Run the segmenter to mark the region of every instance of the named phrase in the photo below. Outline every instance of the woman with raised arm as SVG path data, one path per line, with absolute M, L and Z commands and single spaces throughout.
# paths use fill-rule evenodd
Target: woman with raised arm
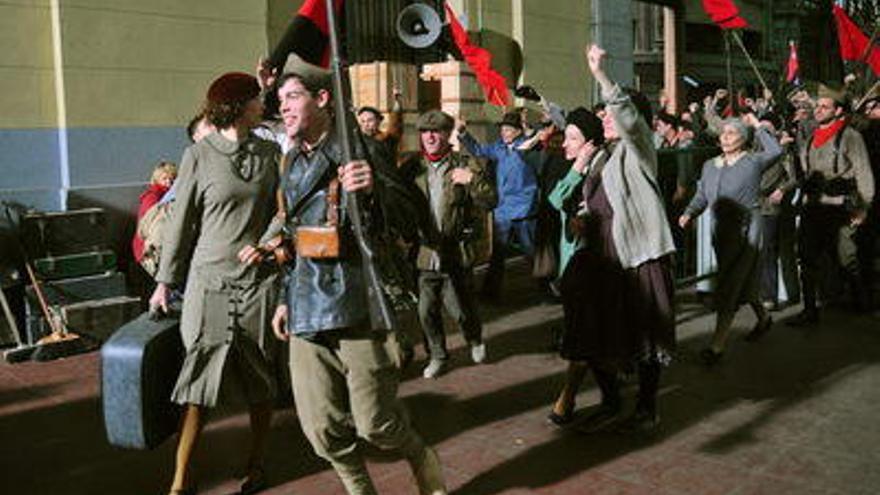
M 679 226 L 685 228 L 708 207 L 712 213 L 712 238 L 718 266 L 713 302 L 717 312 L 716 325 L 710 347 L 702 350 L 699 356 L 707 366 L 715 365 L 721 358 L 730 328 L 737 310 L 742 303 L 749 303 L 759 320 L 746 339 L 756 340 L 769 330 L 773 320 L 761 303 L 759 293 L 758 265 L 761 242 L 760 230 L 761 214 L 759 199 L 762 173 L 780 157 L 783 151 L 776 139 L 764 128 L 751 113 L 741 118 L 731 118 L 723 121 L 719 138 L 722 154 L 706 162 L 703 167 L 696 194 L 679 220 Z M 760 144 L 760 151 L 750 152 L 752 129 Z
M 657 183 L 657 162 L 650 127 L 650 105 L 643 95 L 622 89 L 609 78 L 604 69 L 605 51 L 594 44 L 585 50 L 589 69 L 601 88 L 606 110 L 602 120 L 607 159 L 593 161 L 582 186 L 583 201 L 578 212 L 582 242 L 565 269 L 561 289 L 570 311 L 567 315 L 561 355 L 570 361 L 589 363 L 601 392 L 601 404 L 581 429 L 591 431 L 609 425 L 621 412 L 621 399 L 618 375 L 635 367 L 638 372 L 639 388 L 635 413 L 623 423 L 626 430 L 643 431 L 654 429 L 658 421 L 656 399 L 661 369 L 675 343 L 670 260 L 675 248 Z M 567 416 L 574 408 L 574 393 L 566 387 L 555 404 L 553 414 Z

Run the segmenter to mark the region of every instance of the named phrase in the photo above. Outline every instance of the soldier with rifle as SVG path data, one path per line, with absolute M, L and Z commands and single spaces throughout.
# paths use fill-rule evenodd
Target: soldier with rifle
M 302 428 L 317 454 L 331 463 L 349 494 L 376 494 L 358 443 L 359 438 L 381 449 L 400 452 L 410 464 L 421 494 L 446 494 L 439 457 L 411 427 L 405 407 L 397 397 L 400 369 L 405 358 L 375 255 L 385 248 L 376 245 L 374 233 L 399 220 L 400 212 L 413 211 L 407 205 L 407 187 L 397 180 L 393 164 L 385 163 L 375 141 L 357 138 L 349 126 L 348 103 L 341 92 L 342 84 L 333 80 L 328 72 L 302 62 L 286 65 L 277 83 L 282 118 L 289 137 L 296 144 L 286 155 L 282 166 L 281 191 L 286 238 L 278 248 L 288 247 L 290 255 L 282 298 L 273 318 L 273 330 L 278 338 L 289 342 L 291 375 L 296 407 Z M 285 256 L 276 249 L 276 258 Z
M 863 306 L 865 291 L 858 273 L 858 262 L 855 238 L 857 230 L 862 226 L 874 196 L 874 180 L 865 143 L 859 132 L 849 126 L 847 119 L 849 102 L 844 92 L 825 86 L 820 86 L 814 114 L 818 126 L 801 151 L 800 161 L 804 178 L 802 186 L 803 200 L 799 234 L 802 287 L 804 310 L 788 323 L 793 326 L 810 326 L 818 323 L 819 311 L 816 299 L 822 258 L 827 255 L 839 265 L 854 297 L 856 307 Z

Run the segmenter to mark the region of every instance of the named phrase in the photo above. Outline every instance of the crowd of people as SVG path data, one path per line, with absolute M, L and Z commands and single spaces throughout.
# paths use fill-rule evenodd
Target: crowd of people
M 267 486 L 263 453 L 279 388 L 275 348 L 287 345 L 290 381 L 301 427 L 316 453 L 331 463 L 349 494 L 375 494 L 359 441 L 399 453 L 410 463 L 420 494 L 446 494 L 440 459 L 415 430 L 397 393 L 401 370 L 412 356 L 408 337 L 398 328 L 376 330 L 371 323 L 370 298 L 376 297 L 364 276 L 367 260 L 359 256 L 360 228 L 366 228 L 377 252 L 398 252 L 411 270 L 406 291 L 414 297 L 427 359 L 422 375 L 431 380 L 449 369 L 443 309 L 457 322 L 475 365 L 489 359 L 477 300 L 495 304 L 502 290 L 505 260 L 514 250 L 526 256 L 542 292 L 563 304 L 564 325 L 555 342 L 569 369 L 547 419 L 560 426 L 573 422 L 578 390 L 590 371 L 601 392 L 601 403 L 578 429 L 589 432 L 614 424 L 625 431 L 650 432 L 659 422 L 657 395 L 662 369 L 671 362 L 675 348 L 674 276 L 688 245 L 683 234 L 704 213 L 718 264 L 711 304 L 718 315 L 711 341 L 699 355 L 708 367 L 720 363 L 737 309 L 745 302 L 754 310 L 757 323 L 746 339 L 756 341 L 771 329 L 778 300 L 780 266 L 789 304 L 804 303 L 792 325 L 815 325 L 821 305 L 832 304 L 835 291 L 821 290 L 829 279 L 847 285 L 859 310 L 871 309 L 878 208 L 874 193 L 880 140 L 880 94 L 868 94 L 853 106 L 852 95 L 824 86 L 814 99 L 801 90 L 785 101 L 775 101 L 770 91 L 751 101 L 720 90 L 674 115 L 662 97 L 656 112 L 645 95 L 614 83 L 605 71 L 606 52 L 594 44 L 584 51 L 589 73 L 601 90 L 602 104 L 565 111 L 527 87 L 517 93 L 540 103 L 543 113 L 534 123 L 523 108 L 503 115 L 495 142 L 483 143 L 469 131 L 466 121 L 437 110 L 425 111 L 417 119 L 419 152 L 402 154 L 401 95 L 396 89 L 389 125 L 382 131 L 383 113 L 372 107 L 359 108 L 355 158 L 347 162 L 336 123 L 331 74 L 292 57 L 279 71 L 260 64 L 256 76 L 228 72 L 210 84 L 203 109 L 187 128 L 192 142 L 178 167 L 162 162 L 142 198 L 139 216 L 143 224 L 132 247 L 155 283 L 150 308 L 167 311 L 175 290 L 182 292 L 181 332 L 187 354 L 171 400 L 184 405 L 170 494 L 195 493 L 190 463 L 209 410 L 221 404 L 242 403 L 249 407 L 252 433 L 240 493 L 256 493 Z M 635 413 L 621 419 L 621 378 L 634 373 L 638 383 Z M 698 148 L 715 150 L 698 171 L 692 162 L 663 160 L 666 153 L 687 153 Z M 474 288 L 474 264 L 490 263 L 481 290 Z M 363 218 L 353 219 L 350 201 L 358 204 Z

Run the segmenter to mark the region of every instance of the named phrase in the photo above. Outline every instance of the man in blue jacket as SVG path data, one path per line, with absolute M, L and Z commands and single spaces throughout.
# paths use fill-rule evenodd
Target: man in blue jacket
M 494 213 L 493 238 L 493 249 L 489 267 L 483 286 L 482 293 L 486 297 L 494 300 L 498 295 L 503 277 L 505 259 L 508 248 L 514 241 L 525 255 L 531 259 L 534 253 L 534 241 L 538 193 L 536 172 L 533 166 L 527 163 L 518 147 L 524 141 L 522 119 L 518 112 L 507 112 L 499 124 L 501 138 L 490 144 L 481 144 L 467 131 L 465 122 L 460 119 L 457 123 L 459 140 L 469 153 L 476 157 L 490 159 L 494 164 L 494 171 L 498 200 Z

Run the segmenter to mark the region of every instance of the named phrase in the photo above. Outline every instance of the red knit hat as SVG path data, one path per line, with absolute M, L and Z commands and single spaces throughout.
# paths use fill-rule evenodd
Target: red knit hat
M 245 73 L 237 72 L 231 72 L 223 75 L 214 80 L 210 86 L 207 93 L 207 98 L 208 102 L 216 104 L 227 104 L 239 102 L 245 102 L 259 96 L 260 92 L 260 87 L 257 80 L 254 76 Z

